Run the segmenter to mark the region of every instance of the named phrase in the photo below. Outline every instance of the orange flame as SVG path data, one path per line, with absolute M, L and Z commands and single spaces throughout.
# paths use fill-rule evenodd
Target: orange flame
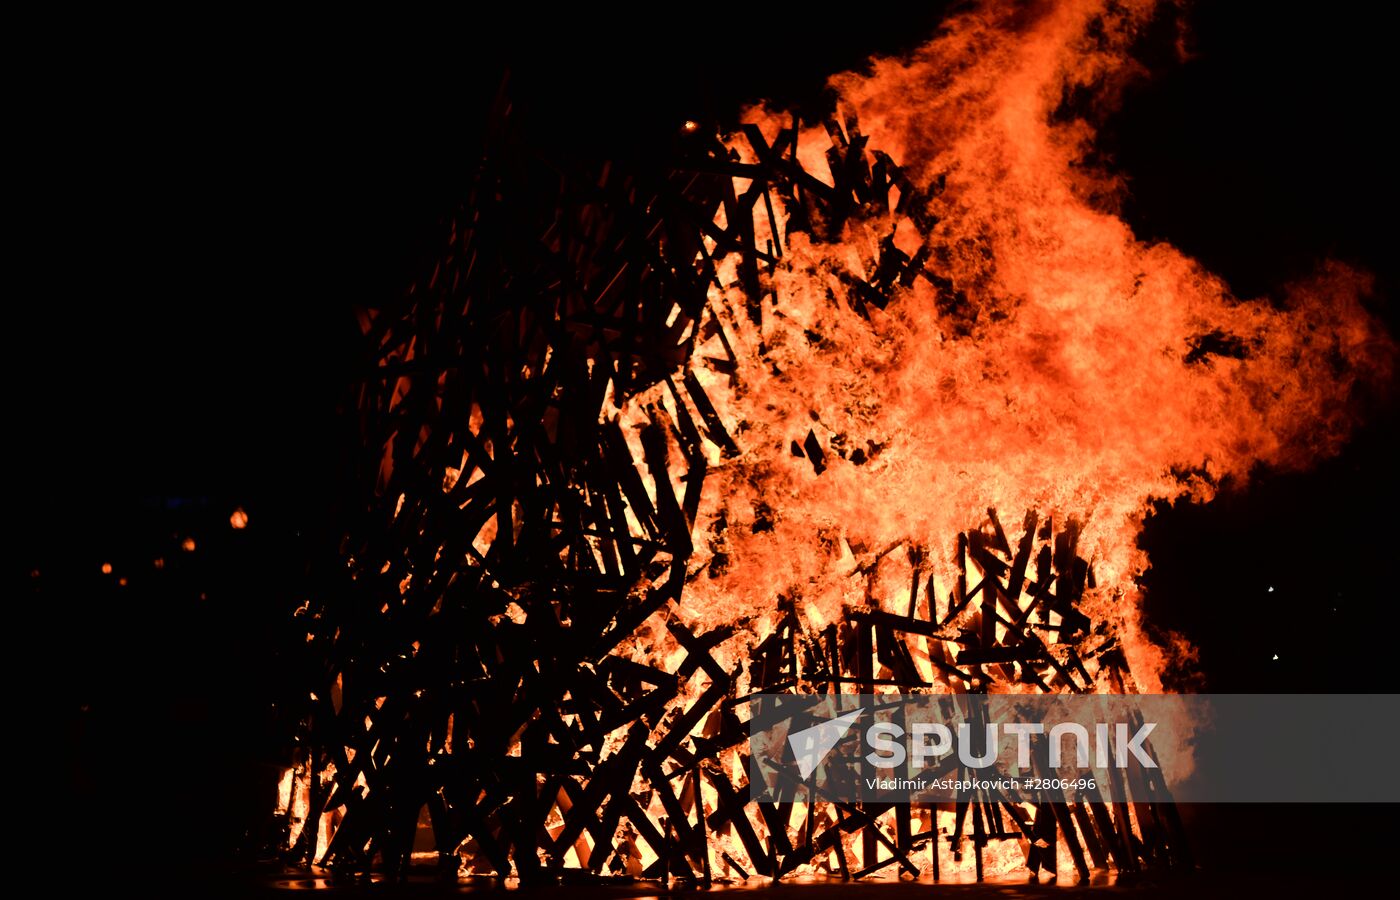
M 1232 297 L 1226 283 L 1168 244 L 1141 242 L 1112 207 L 1122 182 L 1082 165 L 1094 133 L 1089 121 L 1064 116 L 1063 97 L 1086 92 L 1107 106 L 1134 68 L 1126 48 L 1153 15 L 1154 3 L 1070 0 L 1029 10 L 994 6 L 964 14 L 907 60 L 876 59 L 869 74 L 841 74 L 830 82 L 871 146 L 891 155 L 920 184 L 946 185 L 915 216 L 876 214 L 849 223 L 837 243 L 815 243 L 799 231 L 786 236 L 759 327 L 751 323 L 738 290 L 711 288 L 711 310 L 728 334 L 701 345 L 696 358 L 737 356 L 736 376 L 700 369 L 699 378 L 745 450 L 708 480 L 696 532 L 710 539 L 680 614 L 713 620 L 765 615 L 780 595 L 796 596 L 820 625 L 854 601 L 852 571 L 902 544 L 946 560 L 953 536 L 980 521 L 989 505 L 1014 522 L 1029 509 L 1082 521 L 1081 553 L 1094 564 L 1100 587 L 1085 599 L 1085 613 L 1116 626 L 1142 690 L 1159 690 L 1164 651 L 1142 637 L 1133 579 L 1147 564 L 1135 542 L 1150 500 L 1184 497 L 1207 501 L 1223 477 L 1243 481 L 1256 466 L 1298 467 L 1337 450 L 1353 423 L 1346 399 L 1357 384 L 1388 379 L 1395 349 L 1359 301 L 1370 289 L 1369 275 L 1329 262 L 1278 306 Z M 846 290 L 852 276 L 869 281 L 880 244 L 888 235 L 905 254 L 923 251 L 949 284 L 941 289 L 920 278 L 882 310 L 864 307 Z M 797 153 L 809 170 L 823 172 L 827 134 L 803 130 Z M 745 116 L 772 139 L 790 118 L 760 107 Z M 623 407 L 623 421 L 646 404 L 670 402 L 659 389 Z M 811 430 L 822 463 L 797 455 Z M 752 153 L 740 135 L 729 142 L 743 157 Z M 733 284 L 735 273 L 721 266 L 720 283 Z
M 952 543 L 993 508 L 1013 527 L 1026 510 L 1080 525 L 1076 554 L 1090 561 L 1097 578 L 1080 605 L 1090 620 L 1120 640 L 1138 689 L 1156 692 L 1171 654 L 1144 636 L 1134 578 L 1147 564 L 1136 540 L 1149 504 L 1157 499 L 1209 500 L 1225 478 L 1243 482 L 1256 467 L 1300 467 L 1337 450 L 1353 425 L 1353 389 L 1389 381 L 1395 346 L 1362 307 L 1370 276 L 1329 262 L 1278 305 L 1235 298 L 1223 281 L 1169 245 L 1143 243 L 1115 211 L 1122 180 L 1084 165 L 1094 123 L 1066 113 L 1068 95 L 1109 110 L 1136 68 L 1127 50 L 1155 13 L 1150 0 L 1064 0 L 973 10 L 949 21 L 939 36 L 904 60 L 876 60 L 867 74 L 843 74 L 831 80 L 851 123 L 842 131 L 802 130 L 796 153 L 805 170 L 821 177 L 831 142 L 852 143 L 857 121 L 869 149 L 890 155 L 926 193 L 894 214 L 869 209 L 847 221 L 833 242 L 793 228 L 779 195 L 768 218 L 755 216 L 755 246 L 781 261 L 762 275 L 769 290 L 756 318 L 735 257 L 708 237 L 704 257 L 721 260 L 689 365 L 715 410 L 706 418 L 675 407 L 697 399 L 666 384 L 623 398 L 610 381 L 603 414 L 622 422 L 639 478 L 656 501 L 660 479 L 683 496 L 681 450 L 672 443 L 670 465 L 654 465 L 640 445 L 640 426 L 659 418 L 721 420 L 733 440 L 710 444 L 682 602 L 656 612 L 616 651 L 676 673 L 689 653 L 668 629 L 673 616 L 698 630 L 741 623 L 713 652 L 740 695 L 751 688 L 741 646 L 773 629 L 779 598 L 792 598 L 808 634 L 868 603 L 903 611 L 921 582 L 933 617 L 942 623 L 953 578 Z M 313 857 L 329 842 L 334 814 L 310 812 L 312 778 L 330 779 L 333 766 L 315 775 L 309 759 L 283 776 L 278 807 L 292 818 L 291 841 L 315 818 Z M 896 289 L 884 309 L 864 303 L 849 285 L 876 280 L 879 259 L 894 247 L 935 274 Z M 954 872 L 1006 873 L 1023 862 L 1010 840 L 954 864 Z M 708 859 L 717 872 L 753 863 L 728 827 L 709 836 Z M 472 541 L 479 558 L 523 522 L 516 507 L 509 518 L 486 517 Z M 670 711 L 688 707 L 713 684 L 701 665 L 686 673 Z M 631 792 L 654 822 L 671 815 L 639 769 Z M 589 831 L 565 852 L 569 865 L 582 865 L 605 846 Z M 719 750 L 715 764 L 734 785 L 745 778 L 741 749 Z M 772 140 L 789 117 L 758 107 L 745 116 Z M 428 483 L 451 493 L 468 465 L 466 455 Z M 544 827 L 556 837 L 571 800 L 558 790 L 554 804 Z M 657 858 L 623 834 L 629 872 Z M 950 827 L 953 812 L 924 808 L 919 831 Z M 512 601 L 492 621 L 525 625 L 535 613 Z M 722 798 L 709 782 L 696 787 L 695 806 L 713 813 Z M 851 832 L 842 836 L 844 859 L 874 864 Z M 630 735 L 615 727 L 594 751 L 611 758 Z M 925 670 L 943 638 L 934 635 L 912 657 Z M 668 715 L 652 722 L 654 747 L 677 723 Z M 690 725 L 692 736 L 705 735 L 721 715 L 714 711 Z M 756 155 L 745 136 L 728 141 L 742 161 Z M 831 869 L 831 849 L 798 871 Z M 466 843 L 468 872 L 489 864 Z M 389 407 L 406 396 L 411 382 L 403 376 Z M 760 842 L 768 836 L 766 819 L 750 822 Z M 396 583 L 405 597 L 416 581 L 409 572 Z M 523 726 L 504 752 L 519 757 Z M 483 418 L 475 406 L 468 426 L 476 436 Z M 624 509 L 635 535 L 641 533 L 634 510 Z M 390 442 L 380 480 L 393 468 Z M 353 786 L 371 789 L 362 769 Z M 457 746 L 476 749 L 466 732 Z

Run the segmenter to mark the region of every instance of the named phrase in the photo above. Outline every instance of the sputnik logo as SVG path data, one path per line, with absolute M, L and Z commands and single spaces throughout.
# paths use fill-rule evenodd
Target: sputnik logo
M 835 718 L 827 720 L 788 735 L 788 744 L 792 749 L 802 780 L 807 779 L 848 732 L 863 711 L 858 709 Z

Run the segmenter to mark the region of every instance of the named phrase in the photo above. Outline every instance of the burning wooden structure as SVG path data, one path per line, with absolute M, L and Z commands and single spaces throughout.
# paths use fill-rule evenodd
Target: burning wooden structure
M 820 873 L 997 874 L 1017 867 L 1082 879 L 1094 865 L 1120 871 L 1191 866 L 1187 842 L 1161 782 L 1130 769 L 1125 802 L 971 793 L 950 808 L 752 802 L 745 779 L 746 705 L 756 692 L 1126 692 L 1158 690 L 1173 648 L 1146 639 L 1136 611 L 1137 533 L 1151 498 L 1209 499 L 1221 476 L 1245 476 L 1254 464 L 1301 465 L 1339 446 L 1349 427 L 1346 392 L 1388 370 L 1391 350 L 1359 303 L 1365 277 L 1337 267 L 1296 291 L 1286 310 L 1238 302 L 1220 280 L 1168 245 L 1142 243 L 1111 210 L 1112 177 L 1083 164 L 1092 127 L 1066 106 L 1100 94 L 1111 107 L 1131 41 L 1152 21 L 1153 3 L 1065 0 L 1023 14 L 994 7 L 969 13 L 908 59 L 836 79 L 841 109 L 815 125 L 754 109 L 728 138 L 686 121 L 668 155 L 629 165 L 548 159 L 523 143 L 501 103 L 481 168 L 439 264 L 404 296 L 364 320 L 374 362 L 359 391 L 362 508 L 346 528 L 340 580 L 298 614 L 307 644 L 307 709 L 296 768 L 283 781 L 291 851 L 299 860 L 402 871 L 425 819 L 445 868 L 545 880 L 576 873 L 706 879 Z
M 651 170 L 555 169 L 516 144 L 504 113 L 469 203 L 454 223 L 448 252 L 429 278 L 365 323 L 379 366 L 361 388 L 365 482 L 374 497 L 346 533 L 344 589 L 301 612 L 312 660 L 311 699 L 292 791 L 296 857 L 356 869 L 378 854 L 389 871 L 406 866 L 424 809 L 444 863 L 455 873 L 462 851 L 473 869 L 537 880 L 571 871 L 698 879 L 829 871 L 855 879 L 889 868 L 939 877 L 967 856 L 981 878 L 987 848 L 1017 844 L 1031 870 L 1055 874 L 1061 842 L 1074 871 L 1190 865 L 1180 820 L 1139 772 L 1132 805 L 971 794 L 952 810 L 814 803 L 808 808 L 750 802 L 743 776 L 745 697 L 761 691 L 938 691 L 1135 689 L 1117 640 L 1077 608 L 1095 573 L 1077 549 L 1078 524 L 1026 513 L 1019 530 L 1006 530 L 996 511 L 955 540 L 955 578 L 940 597 L 924 547 L 892 546 L 873 552 L 851 577 L 867 584 L 890 553 L 909 559 L 908 602 L 896 610 L 874 597 L 818 631 L 808 630 L 789 596 L 761 636 L 751 618 L 691 625 L 668 611 L 687 605 L 686 582 L 725 562 L 718 552 L 696 568 L 696 520 L 709 469 L 737 455 L 745 437 L 716 410 L 696 369 L 738 378 L 734 358 L 695 358 L 698 338 L 727 336 L 709 298 L 726 261 L 750 317 L 761 318 L 771 270 L 796 232 L 827 241 L 873 209 L 918 217 L 937 184 L 918 185 L 864 137 L 855 118 L 827 120 L 830 185 L 802 167 L 795 123 L 770 142 L 756 125 L 743 128 L 750 158 L 690 122 L 678 133 L 674 159 Z M 884 240 L 866 278 L 848 284 L 855 308 L 884 307 L 893 291 L 923 278 L 950 307 L 965 303 L 924 249 L 910 255 Z M 818 478 L 833 455 L 859 466 L 873 449 L 824 445 L 811 429 L 783 451 L 807 459 Z M 614 410 L 658 385 L 673 402 L 650 405 L 629 436 Z M 674 640 L 669 652 L 632 646 L 649 619 Z M 556 186 L 540 203 L 540 183 Z

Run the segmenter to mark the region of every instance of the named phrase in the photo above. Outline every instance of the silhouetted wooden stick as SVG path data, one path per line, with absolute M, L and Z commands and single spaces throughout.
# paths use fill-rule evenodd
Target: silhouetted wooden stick
M 1108 858 L 1084 803 L 1076 802 L 1070 804 L 1070 810 L 1078 827 L 1079 832 L 1083 835 L 1088 852 L 1095 868 L 1106 868 L 1108 864 Z

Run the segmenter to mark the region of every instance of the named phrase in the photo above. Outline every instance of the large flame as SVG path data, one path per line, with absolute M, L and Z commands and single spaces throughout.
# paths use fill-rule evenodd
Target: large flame
M 1244 479 L 1256 466 L 1297 467 L 1336 450 L 1352 424 L 1347 400 L 1355 384 L 1387 378 L 1394 348 L 1359 303 L 1370 287 L 1368 275 L 1331 263 L 1277 304 L 1236 299 L 1222 280 L 1168 244 L 1140 241 L 1113 208 L 1122 182 L 1083 164 L 1095 131 L 1069 108 L 1109 109 L 1135 67 L 1127 50 L 1155 13 L 1153 2 L 1070 1 L 1026 7 L 997 4 L 962 15 L 908 59 L 876 59 L 867 74 L 841 74 L 830 82 L 872 147 L 888 153 L 920 184 L 944 185 L 912 215 L 868 215 L 849 222 L 837 242 L 813 242 L 805 233 L 757 235 L 760 247 L 775 239 L 784 255 L 757 326 L 737 289 L 713 288 L 710 308 L 726 332 L 701 345 L 696 357 L 737 358 L 734 376 L 701 369 L 700 379 L 735 432 L 743 452 L 711 474 L 697 527 L 704 568 L 689 584 L 681 613 L 710 621 L 764 615 L 779 596 L 794 596 L 817 625 L 837 618 L 844 603 L 873 601 L 901 609 L 910 591 L 908 576 L 889 579 L 889 593 L 870 596 L 848 576 L 900 545 L 937 563 L 949 557 L 952 538 L 996 508 L 1014 523 L 1028 509 L 1082 523 L 1081 553 L 1095 565 L 1099 586 L 1084 601 L 1091 618 L 1116 625 L 1141 689 L 1160 690 L 1164 651 L 1142 635 L 1133 578 L 1147 564 L 1135 541 L 1150 500 L 1182 497 L 1209 500 L 1222 478 Z M 856 301 L 846 285 L 871 278 L 880 242 L 888 236 L 908 256 L 923 250 L 948 285 L 918 279 L 882 310 Z M 807 169 L 823 173 L 827 133 L 802 131 L 798 154 Z M 791 117 L 760 107 L 746 115 L 771 138 Z M 821 465 L 797 453 L 811 430 L 821 450 Z M 630 404 L 633 411 L 670 400 L 659 391 Z M 730 140 L 741 155 L 750 152 L 742 136 Z
M 936 38 L 904 60 L 875 60 L 867 72 L 832 79 L 847 125 L 801 130 L 796 153 L 804 170 L 821 178 L 832 142 L 889 155 L 911 179 L 897 214 L 871 204 L 840 223 L 804 221 L 773 191 L 773 212 L 755 218 L 755 247 L 780 262 L 760 274 L 765 299 L 754 309 L 754 279 L 740 277 L 738 255 L 708 236 L 702 259 L 720 259 L 705 313 L 687 324 L 695 341 L 683 392 L 667 381 L 632 396 L 607 395 L 603 415 L 618 418 L 652 502 L 696 495 L 681 479 L 696 471 L 675 442 L 661 464 L 659 420 L 707 424 L 702 492 L 690 535 L 684 588 L 614 649 L 682 678 L 667 715 L 645 719 L 655 748 L 684 720 L 692 737 L 723 726 L 724 710 L 705 697 L 722 668 L 732 695 L 776 686 L 742 670 L 757 637 L 773 629 L 780 607 L 795 609 L 803 632 L 813 636 L 853 607 L 875 605 L 938 622 L 940 631 L 920 634 L 910 654 L 929 684 L 938 681 L 931 662 L 959 652 L 950 635 L 981 613 L 952 608 L 954 542 L 995 511 L 1015 547 L 1022 515 L 1040 543 L 1077 533 L 1070 555 L 1090 561 L 1095 576 L 1079 605 L 1096 632 L 1096 652 L 1118 641 L 1135 684 L 1119 680 L 1120 660 L 1054 688 L 1157 691 L 1175 649 L 1147 639 L 1134 580 L 1147 564 L 1136 538 L 1154 499 L 1209 500 L 1225 478 L 1240 482 L 1259 466 L 1296 469 L 1337 450 L 1352 426 L 1355 389 L 1389 382 L 1395 346 L 1363 308 L 1369 276 L 1330 262 L 1279 302 L 1236 299 L 1222 280 L 1169 245 L 1145 243 L 1116 213 L 1122 180 L 1088 165 L 1095 119 L 1115 107 L 1123 84 L 1139 72 L 1129 50 L 1157 13 L 1149 0 L 1064 0 L 979 8 L 950 20 Z M 312 855 L 330 839 L 340 813 L 311 812 L 312 787 L 331 783 L 309 760 L 283 780 L 280 803 L 297 833 L 314 824 Z M 709 833 L 709 862 L 720 875 L 753 862 L 729 825 Z M 500 530 L 494 514 L 479 525 L 468 567 L 490 558 L 495 540 L 518 538 L 523 519 L 518 502 Z M 712 637 L 713 666 L 697 664 L 676 638 L 675 619 Z M 1008 841 L 976 853 L 988 875 L 1009 871 L 1023 860 Z M 722 805 L 715 786 L 694 770 L 691 799 L 700 822 Z M 638 768 L 633 793 L 654 823 L 672 815 Z M 761 106 L 745 115 L 771 142 L 792 117 Z M 612 851 L 582 832 L 564 861 L 580 866 Z M 446 493 L 486 475 L 449 466 L 427 482 Z M 389 571 L 400 596 L 437 578 L 435 555 L 432 570 Z M 725 781 L 743 784 L 742 750 L 728 745 L 715 755 Z M 492 621 L 523 625 L 547 606 L 511 603 Z M 1033 680 L 986 683 L 965 673 L 956 689 L 1031 690 Z M 891 282 L 881 263 L 892 258 L 919 262 L 917 276 Z M 544 827 L 557 838 L 573 800 L 560 792 Z M 915 810 L 923 830 L 952 827 L 952 810 Z M 632 736 L 632 725 L 611 731 L 597 751 L 610 760 Z M 628 837 L 627 871 L 638 872 L 658 857 Z M 873 864 L 850 831 L 839 859 Z M 758 154 L 742 132 L 727 141 L 742 162 Z M 343 789 L 370 790 L 363 770 L 346 769 Z M 610 503 L 640 541 L 639 511 Z M 857 690 L 837 660 L 826 684 Z M 796 871 L 831 869 L 830 850 Z M 813 826 L 829 831 L 831 810 L 814 810 Z M 454 723 L 449 715 L 442 755 L 451 757 Z M 660 564 L 648 578 L 678 578 L 678 570 Z M 1038 559 L 1024 575 L 1051 582 Z M 395 462 L 392 437 L 385 448 L 385 479 Z M 504 752 L 520 756 L 523 725 Z M 474 406 L 469 428 L 479 436 L 483 414 Z M 413 383 L 400 376 L 391 408 Z M 761 841 L 772 823 L 749 822 Z M 879 282 L 879 303 L 859 288 Z M 468 844 L 472 867 L 489 863 Z

